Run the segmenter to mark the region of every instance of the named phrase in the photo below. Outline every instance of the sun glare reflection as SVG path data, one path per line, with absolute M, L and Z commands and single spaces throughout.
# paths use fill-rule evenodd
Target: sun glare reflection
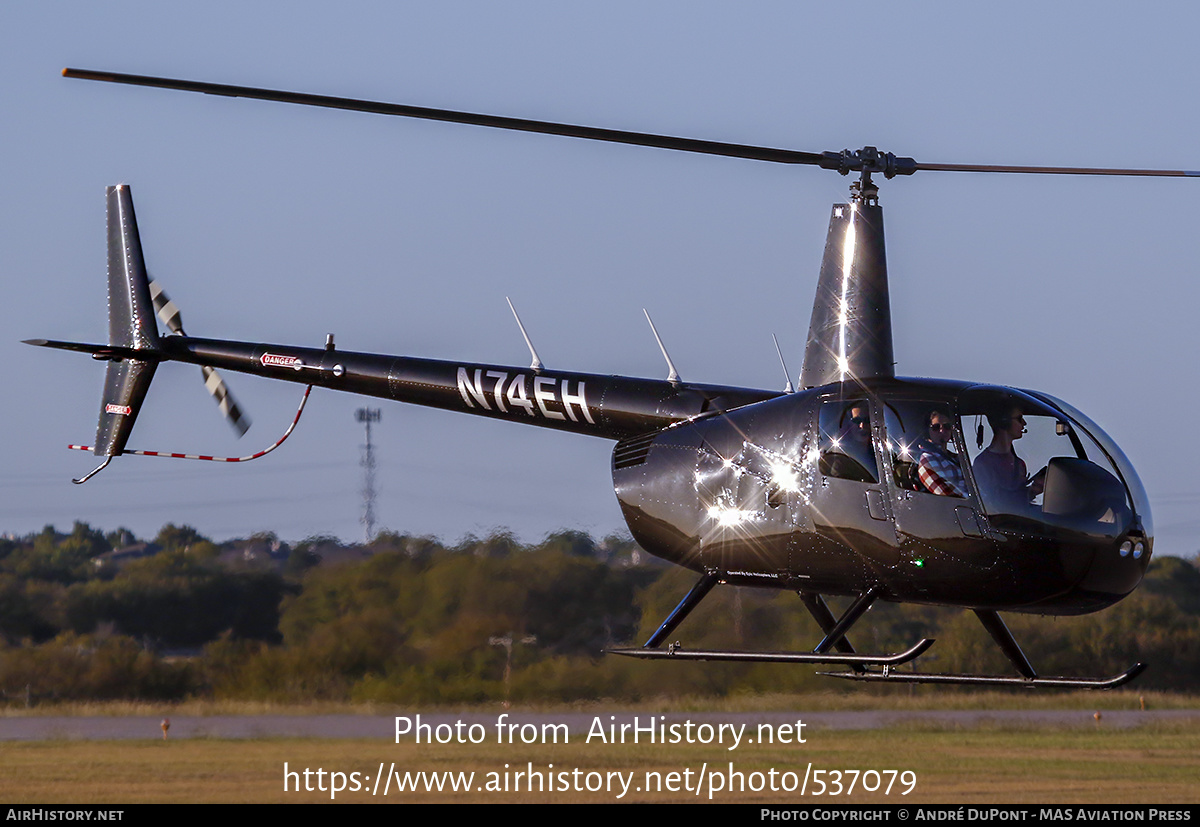
M 708 509 L 708 516 L 715 521 L 722 527 L 732 527 L 740 525 L 753 517 L 755 512 L 743 509 L 715 504 Z
M 794 493 L 800 491 L 800 482 L 799 477 L 795 469 L 789 464 L 778 461 L 771 461 L 771 472 L 772 482 L 782 490 L 787 492 Z
M 846 333 L 849 319 L 848 304 L 848 292 L 852 274 L 856 239 L 855 219 L 857 214 L 857 205 L 852 202 L 850 215 L 843 246 L 842 278 L 839 323 L 839 338 L 838 367 L 840 374 L 839 380 L 844 382 L 850 369 L 847 354 Z

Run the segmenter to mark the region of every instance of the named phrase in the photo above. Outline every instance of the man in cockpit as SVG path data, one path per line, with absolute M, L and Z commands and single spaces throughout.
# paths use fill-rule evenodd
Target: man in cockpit
M 1025 434 L 1026 424 L 1021 407 L 1011 407 L 1000 413 L 987 414 L 987 419 L 993 433 L 992 442 L 973 461 L 973 473 L 985 499 L 996 497 L 1008 507 L 1019 505 L 1028 506 L 1034 498 L 1043 492 L 1045 470 L 1029 479 L 1025 462 L 1017 455 L 1013 443 Z
M 928 414 L 926 436 L 917 443 L 920 453 L 917 475 L 923 490 L 942 496 L 967 497 L 967 488 L 963 472 L 957 456 L 950 449 L 953 432 L 952 418 L 945 410 L 935 408 Z

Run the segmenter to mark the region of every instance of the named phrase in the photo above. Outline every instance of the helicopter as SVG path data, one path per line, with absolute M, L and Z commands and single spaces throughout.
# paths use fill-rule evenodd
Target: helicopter
M 806 152 L 265 89 L 67 68 L 64 77 L 468 124 L 855 173 L 848 201 L 832 207 L 798 386 L 783 391 L 683 382 L 647 314 L 670 373 L 665 381 L 545 369 L 517 316 L 532 359 L 528 367 L 456 362 L 338 350 L 331 335 L 323 348 L 199 338 L 184 333 L 178 309 L 147 273 L 129 186 L 108 188 L 109 342 L 97 344 L 38 339 L 26 343 L 87 353 L 108 363 L 95 445 L 89 448 L 103 463 L 75 482 L 84 483 L 122 454 L 164 454 L 126 448 L 154 372 L 162 361 L 197 364 L 223 412 L 241 433 L 246 422 L 217 369 L 501 419 L 614 440 L 611 469 L 616 497 L 633 538 L 647 552 L 696 572 L 698 581 L 641 647 L 609 649 L 614 654 L 647 659 L 808 663 L 845 668 L 821 674 L 858 681 L 1105 689 L 1123 685 L 1145 671 L 1142 662 L 1113 677 L 1044 676 L 1035 671 L 999 612 L 1078 616 L 1111 606 L 1137 588 L 1153 555 L 1154 531 L 1147 494 L 1132 464 L 1110 436 L 1080 410 L 1044 392 L 973 382 L 895 376 L 882 210 L 875 175 L 888 180 L 920 171 L 1197 177 L 1197 171 L 925 163 L 866 146 L 856 151 Z M 853 625 L 878 600 L 971 609 L 1015 669 L 1015 675 L 943 674 L 900 670 L 935 644 L 924 638 L 902 653 L 859 653 L 848 639 Z M 780 652 L 691 649 L 666 641 L 717 584 L 795 591 L 824 636 L 810 651 Z M 258 458 L 287 439 L 303 408 L 276 444 L 250 457 L 168 456 L 236 461 Z M 851 599 L 836 617 L 826 597 Z M 160 335 L 156 315 L 171 332 Z

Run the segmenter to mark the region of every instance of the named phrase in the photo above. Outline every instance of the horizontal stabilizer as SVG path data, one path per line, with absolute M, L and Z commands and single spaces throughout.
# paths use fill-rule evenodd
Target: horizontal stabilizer
M 110 345 L 60 341 L 41 339 L 22 340 L 26 344 L 92 354 L 94 359 L 103 360 L 137 359 L 145 361 L 163 358 L 160 352 Z

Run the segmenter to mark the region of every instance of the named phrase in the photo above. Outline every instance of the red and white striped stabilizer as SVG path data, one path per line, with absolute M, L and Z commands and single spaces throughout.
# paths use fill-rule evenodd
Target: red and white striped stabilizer
M 216 456 L 126 449 L 122 451 L 122 455 L 133 455 L 233 463 L 254 460 L 269 454 L 281 445 L 291 435 L 299 421 L 313 386 L 307 385 L 294 418 L 282 436 L 270 446 L 253 454 L 239 457 L 222 457 Z M 69 444 L 68 448 L 73 450 L 92 451 L 92 446 Z

